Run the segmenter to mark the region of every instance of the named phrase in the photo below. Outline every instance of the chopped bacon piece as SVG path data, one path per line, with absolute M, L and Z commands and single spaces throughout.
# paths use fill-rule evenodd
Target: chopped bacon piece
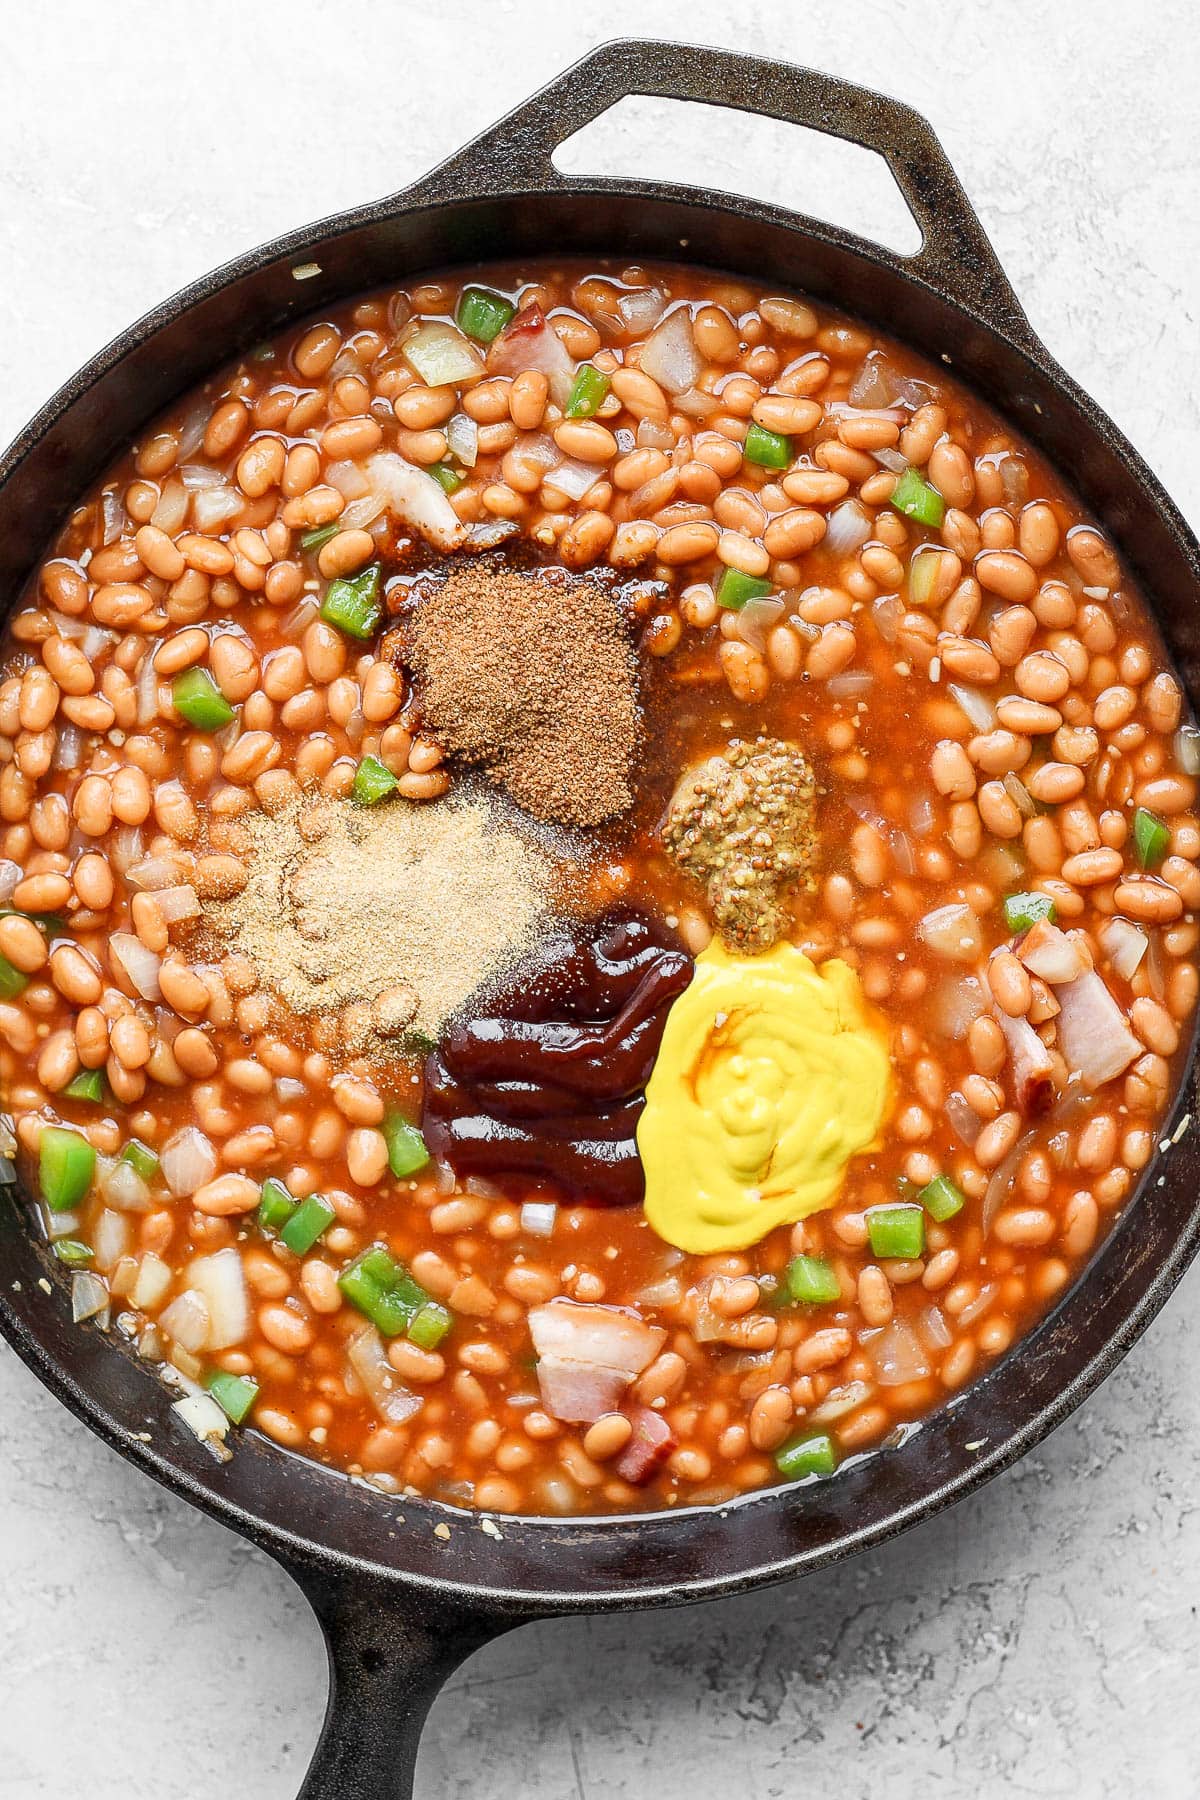
M 1070 1070 L 1080 1075 L 1088 1088 L 1097 1088 L 1123 1072 L 1142 1051 L 1142 1046 L 1129 1027 L 1124 1015 L 1100 976 L 1090 969 L 1054 989 L 1060 1008 L 1057 1024 L 1059 1046 Z
M 1053 1097 L 1052 1073 L 1054 1065 L 1051 1053 L 1026 1018 L 1012 1018 L 996 1007 L 994 1013 L 1004 1035 L 1008 1049 L 1014 1102 L 1023 1113 L 1032 1114 L 1045 1111 Z
M 609 1306 L 576 1303 L 561 1297 L 532 1310 L 528 1319 L 537 1356 L 539 1385 L 547 1411 L 564 1422 L 592 1422 L 603 1413 L 617 1409 L 628 1385 L 656 1356 L 667 1335 L 663 1328 L 649 1325 L 633 1312 Z
M 639 1405 L 630 1409 L 629 1414 L 633 1427 L 632 1435 L 614 1466 L 616 1474 L 623 1480 L 633 1485 L 643 1484 L 675 1447 L 676 1441 L 664 1418 L 652 1409 Z
M 531 302 L 519 309 L 505 330 L 495 339 L 488 352 L 487 365 L 490 374 L 513 375 L 529 370 L 539 370 L 547 375 L 552 398 L 561 408 L 569 397 L 575 373 L 574 361 L 538 303 Z
M 1075 979 L 1084 971 L 1085 965 L 1075 946 L 1062 930 L 1043 919 L 1036 922 L 1016 947 L 1015 953 L 1029 972 L 1052 984 L 1066 983 Z

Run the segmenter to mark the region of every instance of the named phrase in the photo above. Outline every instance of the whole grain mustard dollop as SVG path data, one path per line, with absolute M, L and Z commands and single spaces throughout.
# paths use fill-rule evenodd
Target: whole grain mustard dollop
M 830 1204 L 840 1188 L 850 1158 L 874 1145 L 889 1106 L 891 1079 L 887 1035 L 871 1014 L 854 970 L 836 958 L 819 966 L 786 942 L 758 956 L 735 956 L 715 940 L 696 960 L 694 980 L 671 1007 L 636 1136 L 645 1176 L 645 1213 L 658 1236 L 688 1253 L 709 1254 L 746 1248 L 780 1224 L 792 1223 Z

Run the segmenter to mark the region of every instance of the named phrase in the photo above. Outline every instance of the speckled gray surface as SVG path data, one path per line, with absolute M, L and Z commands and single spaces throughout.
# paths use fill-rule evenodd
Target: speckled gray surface
M 792 57 L 893 91 L 931 116 L 1044 340 L 1141 446 L 1193 522 L 1200 522 L 1197 442 L 1200 134 L 1195 114 L 1200 42 L 1189 0 L 1162 0 L 1136 15 L 1115 0 L 940 4 L 938 0 L 805 0 L 804 5 L 605 1 L 600 24 L 557 0 L 458 0 L 454 8 L 410 4 L 129 0 L 119 9 L 70 0 L 33 10 L 8 1 L 0 68 L 0 438 L 6 439 L 59 380 L 146 305 L 235 251 L 290 225 L 401 185 L 604 35 L 683 36 Z M 926 1796 L 1195 1796 L 1200 1568 L 1200 1407 L 1195 1273 L 1119 1372 L 1038 1454 L 948 1517 L 805 1585 L 666 1616 L 564 1622 L 523 1630 L 466 1665 L 430 1717 L 418 1784 L 419 1800 L 682 1800 L 682 1796 Z M 0 1793 L 16 1800 L 209 1800 L 229 1793 L 280 1800 L 296 1791 L 323 1706 L 323 1652 L 302 1600 L 266 1560 L 136 1476 L 56 1407 L 6 1351 L 0 1370 Z M 703 125 L 647 102 L 595 139 L 592 165 L 756 187 L 868 230 L 896 224 L 856 161 L 720 114 Z

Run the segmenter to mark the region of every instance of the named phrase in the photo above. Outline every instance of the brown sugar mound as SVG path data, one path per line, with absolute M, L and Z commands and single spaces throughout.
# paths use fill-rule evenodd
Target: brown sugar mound
M 403 636 L 403 653 L 413 675 L 424 728 L 451 755 L 480 768 L 534 818 L 577 826 L 595 826 L 621 815 L 633 801 L 632 768 L 641 733 L 636 661 L 625 623 L 612 595 L 593 582 L 554 569 L 525 573 L 493 564 L 475 564 L 455 570 L 415 608 Z

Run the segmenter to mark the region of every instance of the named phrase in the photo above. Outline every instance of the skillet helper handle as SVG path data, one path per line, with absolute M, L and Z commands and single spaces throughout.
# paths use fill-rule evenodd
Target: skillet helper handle
M 820 71 L 714 48 L 667 41 L 615 40 L 593 50 L 408 190 L 405 199 L 422 204 L 528 190 L 569 189 L 578 184 L 554 168 L 552 156 L 560 144 L 627 96 L 640 95 L 720 105 L 813 129 L 867 148 L 884 158 L 924 238 L 916 255 L 898 258 L 914 276 L 977 315 L 1023 348 L 1040 347 L 994 251 L 931 125 L 908 105 Z M 809 229 L 823 229 L 817 222 L 804 220 Z
M 522 1621 L 451 1606 L 443 1599 L 428 1600 L 419 1590 L 394 1588 L 356 1575 L 338 1576 L 288 1563 L 288 1570 L 301 1586 L 321 1625 L 329 1658 L 330 1690 L 324 1726 L 298 1800 L 411 1800 L 420 1737 L 430 1706 L 449 1677 L 474 1651 Z

